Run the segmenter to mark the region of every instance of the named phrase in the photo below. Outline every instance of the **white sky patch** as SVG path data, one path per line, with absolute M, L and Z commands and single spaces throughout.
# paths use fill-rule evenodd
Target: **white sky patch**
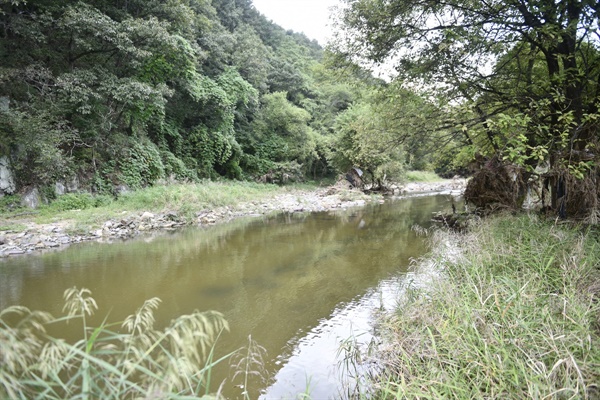
M 331 7 L 339 4 L 341 0 L 253 0 L 253 4 L 257 10 L 275 23 L 287 30 L 291 29 L 296 32 L 301 32 L 311 39 L 316 39 L 322 46 L 326 45 L 328 41 L 332 36 L 332 24 L 330 19 Z

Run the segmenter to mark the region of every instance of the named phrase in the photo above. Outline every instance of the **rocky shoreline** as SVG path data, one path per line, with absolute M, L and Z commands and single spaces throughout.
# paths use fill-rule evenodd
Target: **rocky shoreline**
M 7 231 L 0 233 L 0 258 L 38 253 L 52 249 L 62 249 L 72 244 L 88 241 L 107 241 L 128 239 L 144 233 L 176 229 L 186 226 L 209 226 L 242 217 L 260 216 L 281 212 L 287 213 L 328 211 L 363 206 L 370 202 L 383 201 L 383 196 L 368 196 L 359 191 L 351 190 L 338 185 L 313 191 L 295 191 L 284 194 L 279 194 L 259 202 L 241 203 L 232 207 L 220 207 L 215 209 L 197 211 L 193 219 L 187 218 L 174 211 L 155 213 L 148 211 L 137 213 L 124 213 L 122 217 L 105 221 L 101 227 L 82 234 L 69 233 L 69 227 L 62 223 L 46 224 L 27 223 L 27 228 L 20 232 Z M 391 187 L 394 198 L 420 194 L 445 193 L 459 195 L 464 189 L 466 181 L 454 180 L 431 183 L 410 183 L 404 186 Z

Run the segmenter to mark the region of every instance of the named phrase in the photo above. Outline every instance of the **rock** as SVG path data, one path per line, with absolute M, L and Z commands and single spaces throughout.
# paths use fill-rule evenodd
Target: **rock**
M 123 184 L 115 187 L 115 189 L 114 189 L 117 196 L 128 193 L 131 191 L 129 187 L 127 185 L 123 185 Z
M 0 235 L 0 245 L 2 245 L 6 243 L 7 241 L 6 236 L 2 235 Z
M 71 180 L 67 180 L 66 185 L 66 191 L 70 193 L 73 193 L 78 191 L 79 189 L 79 181 L 77 176 L 75 176 L 70 179 Z
M 38 189 L 34 188 L 29 190 L 23 195 L 21 202 L 21 204 L 27 207 L 32 209 L 36 209 L 39 205 L 41 201 L 40 195 Z
M 71 242 L 71 238 L 68 236 L 62 236 L 58 238 L 57 237 L 58 242 L 62 244 L 67 244 Z
M 8 249 L 5 253 L 5 254 L 10 255 L 18 255 L 23 254 L 26 252 L 23 250 L 18 248 L 14 248 L 12 249 Z
M 95 236 L 101 237 L 105 234 L 104 233 L 102 229 L 99 229 L 93 232 L 94 237 Z
M 10 109 L 10 98 L 7 96 L 0 96 L 0 111 L 4 112 L 8 112 Z
M 0 159 L 0 193 L 5 194 L 11 194 L 15 192 L 16 188 L 12 171 L 10 168 L 9 158 L 3 155 Z
M 168 211 L 164 216 L 164 217 L 166 220 L 177 221 L 179 218 L 177 213 L 173 211 Z
M 51 225 L 44 228 L 42 229 L 47 233 L 57 233 L 61 230 L 58 227 Z
M 60 182 L 56 182 L 55 185 L 55 191 L 56 195 L 60 196 L 65 194 L 66 189 L 65 185 Z
M 153 214 L 149 212 L 145 212 L 140 216 L 141 220 L 146 220 L 153 219 L 155 217 L 154 214 Z

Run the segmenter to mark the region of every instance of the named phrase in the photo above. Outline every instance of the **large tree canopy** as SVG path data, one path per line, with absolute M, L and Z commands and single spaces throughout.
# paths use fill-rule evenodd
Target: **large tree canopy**
M 565 168 L 580 177 L 595 167 L 599 126 L 598 109 L 600 98 L 600 2 L 596 0 L 485 0 L 345 0 L 347 6 L 341 10 L 340 21 L 344 29 L 337 43 L 338 50 L 355 59 L 365 58 L 380 63 L 393 63 L 402 82 L 424 89 L 431 89 L 444 97 L 449 109 L 460 110 L 460 114 L 449 115 L 449 127 L 467 146 L 477 146 L 477 150 L 519 163 L 531 171 L 540 160 L 548 162 L 555 168 Z

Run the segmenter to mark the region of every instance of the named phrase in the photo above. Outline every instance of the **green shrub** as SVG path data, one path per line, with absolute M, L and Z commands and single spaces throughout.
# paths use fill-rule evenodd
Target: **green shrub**
M 95 196 L 94 197 L 94 206 L 95 208 L 102 207 L 109 205 L 114 201 L 112 196 L 106 195 L 97 195 Z
M 164 171 L 166 176 L 173 176 L 179 181 L 189 181 L 194 182 L 198 180 L 198 177 L 196 172 L 188 168 L 184 162 L 169 151 L 161 151 L 160 153 L 163 165 L 164 165 Z
M 68 193 L 56 198 L 49 206 L 50 208 L 57 211 L 80 210 L 96 207 L 96 200 L 91 194 L 87 193 Z
M 162 161 L 160 153 L 156 145 L 148 140 L 143 140 L 132 143 L 130 147 L 125 150 L 123 158 L 118 160 L 118 168 L 120 180 L 132 189 L 137 189 L 151 185 L 157 180 L 165 177 L 165 168 Z
M 92 190 L 97 194 L 104 196 L 105 195 L 112 195 L 114 191 L 114 185 L 108 178 L 114 170 L 114 163 L 109 163 L 109 166 L 105 167 L 103 170 L 104 173 L 102 174 L 97 171 L 93 175 L 91 183 Z
M 268 159 L 262 158 L 258 156 L 249 154 L 244 154 L 241 159 L 241 164 L 244 171 L 253 177 L 260 176 L 265 174 L 276 167 L 276 163 Z
M 44 202 L 50 202 L 56 199 L 57 197 L 55 186 L 51 184 L 47 184 L 49 185 L 44 185 L 40 186 L 39 190 L 41 197 Z
M 21 197 L 18 195 L 6 195 L 0 198 L 0 213 L 5 213 L 12 212 L 18 209 L 22 208 L 21 203 Z

